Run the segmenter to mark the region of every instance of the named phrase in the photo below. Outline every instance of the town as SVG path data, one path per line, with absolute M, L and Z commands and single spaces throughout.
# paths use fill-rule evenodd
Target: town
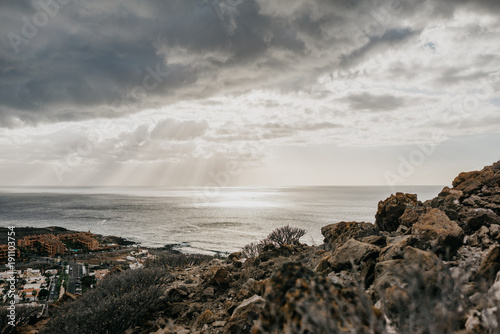
M 7 307 L 14 301 L 15 306 L 29 306 L 36 307 L 39 311 L 38 316 L 48 315 L 49 305 L 65 298 L 75 299 L 90 289 L 94 288 L 111 272 L 142 268 L 146 260 L 155 257 L 149 251 L 136 246 L 116 244 L 112 237 L 108 238 L 95 235 L 90 232 L 78 232 L 70 231 L 66 233 L 55 234 L 49 233 L 23 236 L 17 240 L 17 246 L 13 253 L 11 245 L 0 244 L 0 307 Z M 11 267 L 8 262 L 15 254 L 15 268 Z

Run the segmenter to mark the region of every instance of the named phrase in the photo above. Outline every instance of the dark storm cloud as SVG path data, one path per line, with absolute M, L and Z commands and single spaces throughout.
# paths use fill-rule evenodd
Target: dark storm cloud
M 98 117 L 114 117 L 188 98 L 203 98 L 224 90 L 235 92 L 264 87 L 295 90 L 315 80 L 318 74 L 332 68 L 348 68 L 362 58 L 368 58 L 382 49 L 403 43 L 419 33 L 421 26 L 407 27 L 408 23 L 422 11 L 427 10 L 428 18 L 450 16 L 458 5 L 483 11 L 499 7 L 496 1 L 404 1 L 390 0 L 375 2 L 366 0 L 352 1 L 315 1 L 207 0 L 149 0 L 138 2 L 127 0 L 103 0 L 75 1 L 49 0 L 19 0 L 1 4 L 0 19 L 0 126 L 9 127 L 23 123 L 34 124 L 42 122 L 73 121 Z M 395 108 L 398 101 L 389 97 L 380 97 L 370 102 Z M 181 55 L 175 59 L 175 52 Z

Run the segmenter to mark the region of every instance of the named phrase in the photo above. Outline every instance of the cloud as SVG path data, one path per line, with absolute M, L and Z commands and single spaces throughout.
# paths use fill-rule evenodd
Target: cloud
M 360 110 L 383 111 L 389 111 L 397 109 L 404 105 L 404 99 L 400 98 L 390 95 L 374 95 L 367 93 L 360 94 L 354 94 L 344 98 L 344 101 L 348 102 L 352 110 Z
M 72 2 L 57 8 L 56 15 L 47 15 L 37 3 L 22 0 L 4 6 L 0 15 L 0 29 L 6 33 L 0 44 L 0 126 L 9 127 L 66 121 L 78 121 L 100 117 L 115 118 L 180 101 L 214 96 L 223 93 L 241 94 L 256 87 L 297 91 L 315 82 L 320 75 L 329 70 L 351 70 L 389 49 L 395 50 L 416 39 L 426 28 L 464 8 L 478 15 L 485 15 L 487 9 L 497 7 L 490 1 L 460 1 L 445 6 L 439 1 L 382 1 L 377 4 L 367 1 L 344 2 L 340 1 L 283 1 L 175 0 L 171 1 L 149 0 L 141 2 L 115 0 Z M 36 15 L 48 16 L 46 24 L 34 27 L 38 32 L 28 39 L 23 34 L 26 25 L 34 25 Z M 7 38 L 13 34 L 24 39 L 18 46 Z
M 192 120 L 190 121 L 179 121 L 172 119 L 165 119 L 161 120 L 151 132 L 151 137 L 154 139 L 184 140 L 192 139 L 203 135 L 209 127 L 207 120 L 197 121 Z

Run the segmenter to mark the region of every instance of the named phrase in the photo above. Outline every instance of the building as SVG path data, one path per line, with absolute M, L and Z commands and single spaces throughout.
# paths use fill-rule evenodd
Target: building
M 40 251 L 45 252 L 51 256 L 58 254 L 62 254 L 66 252 L 66 248 L 59 238 L 52 234 L 46 234 L 40 235 L 27 236 L 23 238 L 18 240 L 18 246 L 23 247 L 34 249 L 38 249 Z
M 19 249 L 16 248 L 14 251 L 9 251 L 9 245 L 0 245 L 0 263 L 7 263 L 8 261 L 8 257 L 11 256 L 19 257 L 20 255 Z
M 66 246 L 63 242 L 75 242 L 83 245 L 86 249 L 93 250 L 100 249 L 100 243 L 95 239 L 93 234 L 89 232 L 79 232 L 75 233 L 67 233 L 56 236 L 52 234 L 37 235 L 27 236 L 18 240 L 18 246 L 32 249 L 36 249 L 42 252 L 48 253 L 51 257 L 57 254 L 64 254 L 67 250 Z
M 86 248 L 90 250 L 95 250 L 100 248 L 100 243 L 95 239 L 93 234 L 90 232 L 78 232 L 76 233 L 71 233 L 63 234 L 59 236 L 60 239 L 66 241 L 71 241 L 76 242 L 81 244 Z

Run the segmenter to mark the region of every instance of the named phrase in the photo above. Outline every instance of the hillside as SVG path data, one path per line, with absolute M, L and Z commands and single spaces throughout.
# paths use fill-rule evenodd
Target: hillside
M 375 224 L 359 222 L 341 222 L 323 227 L 324 245 L 310 246 L 299 243 L 297 237 L 286 240 L 287 228 L 282 229 L 282 237 L 246 247 L 243 252 L 231 254 L 227 259 L 216 259 L 203 256 L 166 254 L 151 262 L 142 270 L 119 272 L 109 276 L 94 290 L 74 301 L 62 302 L 52 308 L 50 320 L 43 326 L 42 333 L 322 333 L 493 333 L 499 331 L 500 281 L 500 205 L 500 161 L 479 171 L 462 173 L 455 178 L 452 188 L 445 187 L 436 198 L 422 203 L 414 194 L 396 193 L 378 204 Z M 25 331 L 36 328 L 28 326 Z

